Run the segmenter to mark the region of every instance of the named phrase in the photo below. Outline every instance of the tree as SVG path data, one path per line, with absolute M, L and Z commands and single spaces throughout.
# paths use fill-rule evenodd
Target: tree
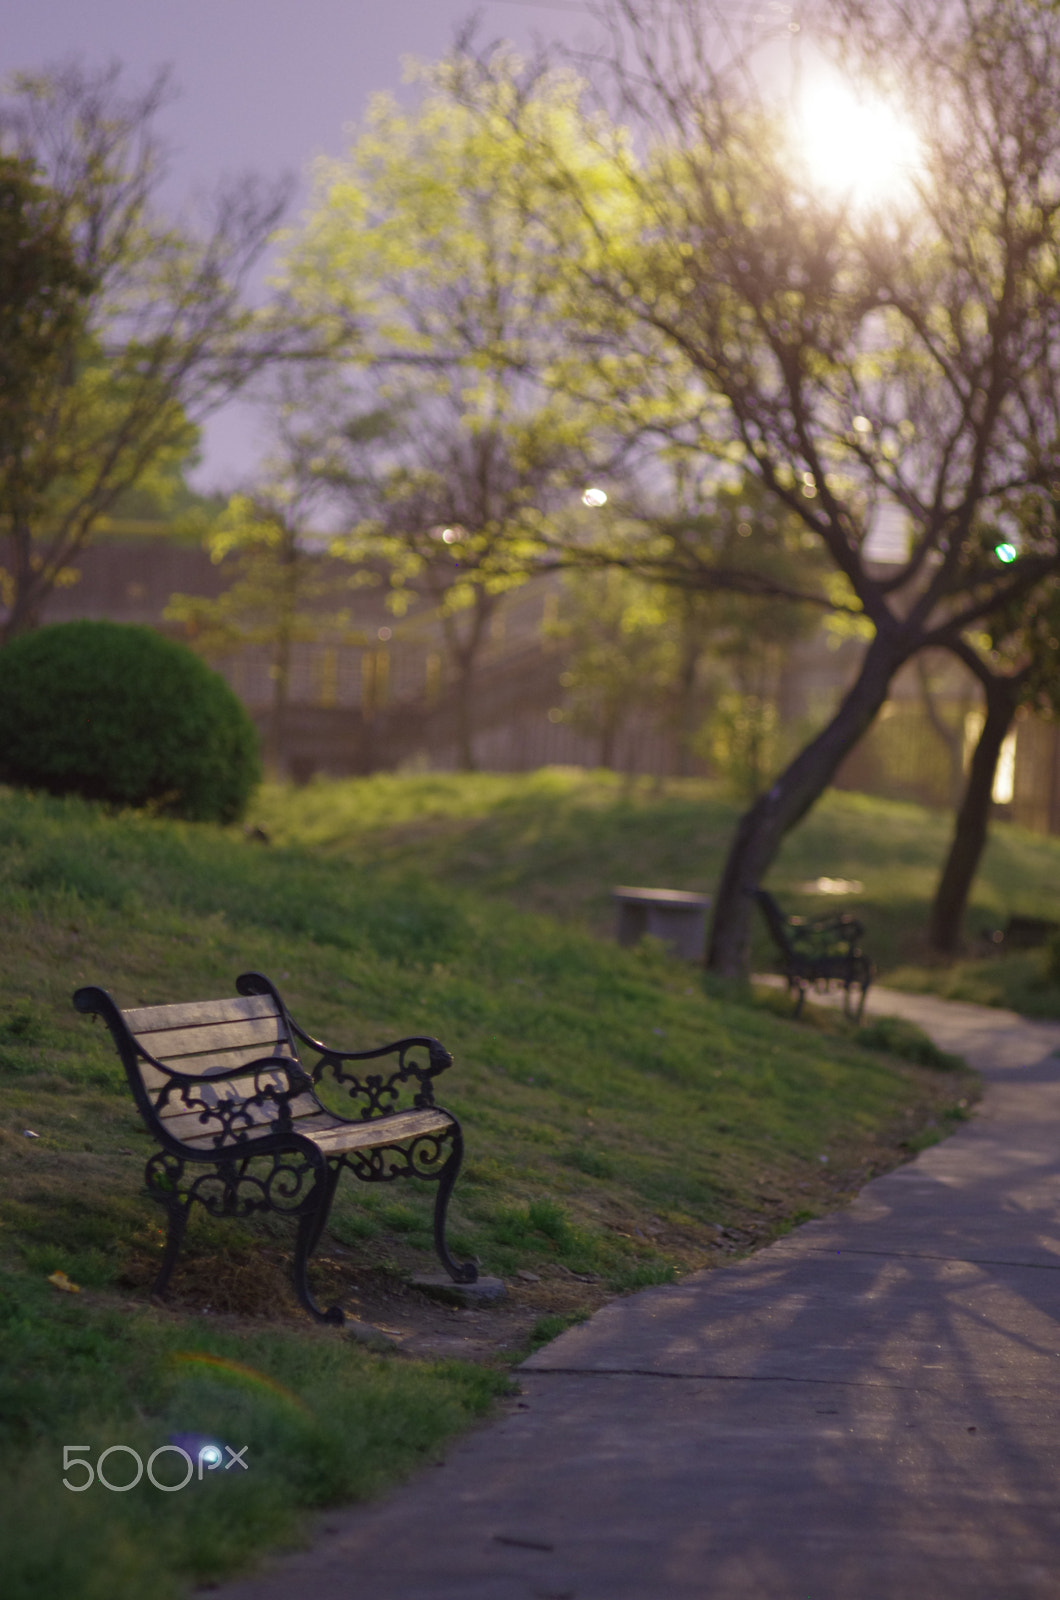
M 268 653 L 272 696 L 264 753 L 267 768 L 278 773 L 283 765 L 293 645 L 319 638 L 322 633 L 349 632 L 349 610 L 333 606 L 337 589 L 357 583 L 357 574 L 337 579 L 342 563 L 327 560 L 330 540 L 312 526 L 327 487 L 319 472 L 314 431 L 306 428 L 295 407 L 281 401 L 276 412 L 277 442 L 271 458 L 265 462 L 258 482 L 249 490 L 232 495 L 219 515 L 184 519 L 197 522 L 213 561 L 226 564 L 233 580 L 217 599 L 177 593 L 170 597 L 165 619 L 182 624 L 194 649 L 209 660 L 250 644 L 264 646 Z
M 654 393 L 659 433 L 692 451 L 738 459 L 814 535 L 833 569 L 832 596 L 871 629 L 858 674 L 833 715 L 739 822 L 717 891 L 708 964 L 725 975 L 745 971 L 754 891 L 786 836 L 811 807 L 882 706 L 897 668 L 926 647 L 962 647 L 1001 613 L 1023 603 L 1059 568 L 1055 506 L 1060 493 L 1060 297 L 1057 293 L 1060 199 L 1060 10 L 1028 0 L 828 1 L 815 10 L 816 40 L 863 92 L 894 97 L 917 128 L 920 154 L 903 198 L 862 203 L 818 185 L 743 55 L 721 62 L 718 33 L 695 0 L 613 0 L 614 51 L 593 64 L 592 82 L 614 90 L 611 107 L 589 104 L 580 124 L 612 182 L 591 186 L 545 129 L 524 129 L 525 156 L 548 181 L 559 240 L 578 218 L 592 240 L 569 272 L 568 330 L 581 369 L 595 353 L 594 380 L 616 416 L 623 405 L 640 428 Z M 900 507 L 909 525 L 908 558 L 883 572 L 873 560 L 870 535 L 882 505 Z M 986 522 L 1003 525 L 1030 501 L 1039 509 L 1016 562 L 1000 563 L 984 533 Z M 476 67 L 519 128 L 519 96 L 488 59 Z
M 968 716 L 974 709 L 976 694 L 974 681 L 966 679 L 964 692 L 956 704 L 951 703 L 948 716 L 940 703 L 938 676 L 933 678 L 932 667 L 938 672 L 942 669 L 942 682 L 951 688 L 951 674 L 944 671 L 953 665 L 948 658 L 922 653 L 914 660 L 920 704 L 929 725 L 945 751 L 948 768 L 948 801 L 955 811 L 959 808 L 965 785 L 965 774 Z
M 784 741 L 781 726 L 782 683 L 793 645 L 817 626 L 826 601 L 821 560 L 801 524 L 751 478 L 700 482 L 684 471 L 680 458 L 661 495 L 669 510 L 664 514 L 620 496 L 603 541 L 602 570 L 578 571 L 579 564 L 599 559 L 601 540 L 567 550 L 569 602 L 557 631 L 574 646 L 565 681 L 573 692 L 572 720 L 601 733 L 604 765 L 608 765 L 620 722 L 635 705 L 650 707 L 673 728 L 684 771 L 692 754 L 706 755 L 744 800 L 759 793 Z M 713 579 L 720 571 L 732 587 L 716 587 Z M 704 698 L 714 701 L 704 722 Z M 787 598 L 784 589 L 807 598 Z
M 29 159 L 0 155 L 0 492 L 0 516 L 10 516 L 10 504 L 18 498 L 20 470 L 27 453 L 33 419 L 48 388 L 56 382 L 69 344 L 81 331 L 86 300 L 94 284 L 78 261 L 55 197 L 37 179 L 36 169 Z
M 996 772 L 1001 751 L 1019 710 L 1027 706 L 1054 717 L 1060 714 L 1060 585 L 1054 579 L 1037 590 L 1029 604 L 1020 604 L 995 617 L 976 647 L 964 639 L 952 648 L 978 680 L 984 694 L 985 716 L 973 754 L 952 837 L 930 911 L 928 933 L 932 947 L 945 955 L 958 951 L 968 899 L 987 840 Z
M 569 644 L 570 654 L 560 680 L 564 690 L 563 720 L 585 735 L 598 737 L 598 764 L 606 769 L 614 766 L 618 735 L 635 707 L 658 709 L 666 701 L 677 674 L 683 630 L 668 603 L 672 596 L 660 585 L 650 585 L 612 566 L 602 571 L 566 574 L 561 614 L 549 632 Z
M 714 486 L 709 502 L 697 516 L 674 516 L 662 523 L 667 539 L 664 564 L 678 567 L 681 584 L 675 591 L 685 623 L 685 673 L 694 639 L 715 670 L 716 691 L 713 709 L 691 744 L 709 759 L 742 801 L 753 801 L 772 780 L 783 753 L 791 753 L 793 728 L 784 724 L 784 686 L 794 646 L 820 626 L 827 601 L 824 566 L 819 550 L 800 522 L 753 478 L 746 477 Z M 842 620 L 826 613 L 824 626 L 836 628 Z M 754 590 L 757 578 L 768 583 L 765 593 Z M 725 577 L 725 584 L 715 584 L 716 572 Z
M 391 608 L 401 616 L 416 597 L 430 601 L 441 627 L 455 714 L 458 759 L 463 770 L 475 769 L 473 734 L 475 682 L 491 622 L 504 595 L 538 571 L 541 548 L 532 524 L 553 495 L 557 459 L 535 462 L 527 449 L 516 455 L 515 426 L 462 427 L 458 418 L 439 420 L 416 409 L 410 396 L 408 416 L 387 435 L 384 461 L 377 454 L 373 466 L 331 469 L 330 480 L 352 490 L 347 499 L 362 513 L 354 534 L 336 543 L 336 551 L 359 563 L 382 563 L 389 574 Z
M 560 333 L 554 312 L 555 262 L 552 236 L 539 220 L 540 189 L 505 118 L 460 104 L 450 65 L 426 72 L 422 102 L 410 116 L 384 95 L 373 100 L 363 129 L 347 159 L 320 164 L 313 210 L 287 258 L 290 287 L 305 316 L 337 350 L 343 347 L 366 409 L 388 414 L 391 428 L 370 452 L 354 449 L 332 418 L 320 430 L 324 471 L 359 524 L 346 549 L 357 559 L 381 559 L 389 565 L 398 610 L 417 592 L 430 598 L 441 621 L 455 703 L 461 765 L 473 767 L 473 684 L 491 618 L 503 594 L 538 570 L 542 533 L 581 493 L 601 453 L 599 416 L 541 381 Z M 562 126 L 566 97 L 552 85 L 524 113 L 556 129 Z
M 116 67 L 93 75 L 68 66 L 50 73 L 19 76 L 0 106 L 0 149 L 6 161 L 34 165 L 47 191 L 50 234 L 58 253 L 70 246 L 76 278 L 58 298 L 64 312 L 38 324 L 48 343 L 24 367 L 32 380 L 5 380 L 4 413 L 17 408 L 19 427 L 6 430 L 0 461 L 0 510 L 9 556 L 2 576 L 8 610 L 1 637 L 7 640 L 39 623 L 42 605 L 103 518 L 133 486 L 149 487 L 188 461 L 196 445 L 198 424 L 285 346 L 277 318 L 247 309 L 241 292 L 281 214 L 287 185 L 265 186 L 247 178 L 218 190 L 205 230 L 198 236 L 159 215 L 155 202 L 164 164 L 153 121 L 167 93 L 164 74 L 139 96 L 124 95 Z

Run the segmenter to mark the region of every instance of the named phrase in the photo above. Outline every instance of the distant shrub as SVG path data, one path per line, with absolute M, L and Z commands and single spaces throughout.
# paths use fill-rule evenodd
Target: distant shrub
M 260 776 L 257 734 L 251 719 L 227 684 L 188 649 L 146 627 L 87 620 L 49 626 L 18 638 L 0 651 L 0 777 L 7 782 L 60 795 L 67 793 L 198 821 L 233 821 L 241 815 Z

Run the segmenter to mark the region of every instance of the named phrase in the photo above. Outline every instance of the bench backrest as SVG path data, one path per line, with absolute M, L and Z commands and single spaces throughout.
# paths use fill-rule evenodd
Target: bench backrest
M 758 887 L 754 892 L 754 897 L 762 912 L 770 932 L 780 950 L 789 960 L 794 954 L 788 922 L 775 899 L 769 892 Z
M 141 1047 L 162 1064 L 178 1072 L 208 1080 L 194 1090 L 195 1109 L 189 1111 L 177 1091 L 163 1092 L 170 1080 L 150 1062 L 137 1058 L 137 1069 L 147 1099 L 160 1125 L 173 1137 L 193 1147 L 213 1147 L 218 1135 L 226 1135 L 225 1120 L 209 1116 L 209 1106 L 243 1101 L 272 1083 L 279 1092 L 290 1087 L 284 1072 L 260 1072 L 212 1086 L 207 1081 L 216 1074 L 275 1055 L 298 1062 L 298 1054 L 281 1011 L 271 994 L 132 1009 L 120 1013 L 126 1026 Z M 275 1102 L 267 1100 L 249 1109 L 250 1125 L 264 1128 L 280 1114 Z M 289 1103 L 292 1116 L 311 1115 L 321 1107 L 308 1092 Z

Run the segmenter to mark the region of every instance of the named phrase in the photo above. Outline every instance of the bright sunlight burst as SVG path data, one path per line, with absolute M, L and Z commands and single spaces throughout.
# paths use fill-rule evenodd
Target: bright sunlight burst
M 799 122 L 799 143 L 812 182 L 834 195 L 862 205 L 898 200 L 910 187 L 913 173 L 920 160 L 920 146 L 914 130 L 897 111 L 882 101 L 862 98 L 841 82 L 820 79 L 804 88 Z

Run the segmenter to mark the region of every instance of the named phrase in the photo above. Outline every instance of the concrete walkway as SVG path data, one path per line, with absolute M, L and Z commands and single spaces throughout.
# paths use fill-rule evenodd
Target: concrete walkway
M 921 997 L 878 992 L 870 1009 L 910 1016 L 943 1046 L 964 1053 L 989 1081 L 982 1107 L 952 1138 L 865 1188 L 851 1208 L 806 1226 L 741 1263 L 617 1301 L 537 1354 L 520 1371 L 523 1394 L 503 1418 L 456 1443 L 447 1459 L 380 1503 L 330 1515 L 315 1547 L 221 1592 L 229 1600 L 593 1600 L 1003 1600 L 1060 1598 L 1060 1058 L 1060 1024 L 1027 1023 L 1008 1013 Z

